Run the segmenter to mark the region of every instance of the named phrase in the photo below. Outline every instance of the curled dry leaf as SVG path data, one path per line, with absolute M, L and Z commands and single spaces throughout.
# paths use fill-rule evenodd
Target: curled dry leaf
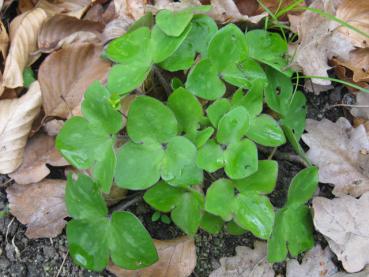
M 31 129 L 33 121 L 39 113 L 42 102 L 41 92 L 39 84 L 36 80 L 31 86 L 27 93 L 20 98 L 3 100 L 0 103 L 0 174 L 7 174 L 13 172 L 22 163 L 24 150 L 27 141 L 28 135 Z
M 305 75 L 310 75 L 328 77 L 327 70 L 330 69 L 328 62 L 333 56 L 345 60 L 349 58 L 349 52 L 355 48 L 350 38 L 337 30 L 340 24 L 334 21 L 329 20 L 321 15 L 308 10 L 302 14 L 294 17 L 291 21 L 291 28 L 298 31 L 299 41 L 290 46 L 290 53 L 293 58 L 292 65 L 302 70 Z M 333 0 L 315 0 L 311 6 L 311 8 L 318 9 L 330 14 L 334 15 L 336 11 Z M 314 84 L 323 85 L 329 85 L 331 81 L 327 80 L 317 79 L 312 79 Z
M 66 180 L 46 179 L 42 181 L 43 182 L 27 185 L 23 185 L 15 184 L 7 189 L 7 195 L 9 202 L 10 211 L 22 224 L 26 224 L 27 226 L 26 236 L 31 239 L 42 238 L 50 238 L 55 237 L 61 233 L 66 223 L 64 219 L 68 215 L 64 201 L 64 195 L 66 183 Z
M 25 67 L 35 60 L 34 57 L 31 57 L 32 53 L 37 50 L 37 39 L 42 23 L 46 20 L 47 16 L 46 12 L 42 9 L 36 8 L 17 17 L 11 24 L 11 43 L 8 56 L 6 60 L 3 79 L 3 86 L 10 88 L 14 88 L 23 86 L 23 71 Z
M 54 138 L 41 133 L 36 135 L 29 140 L 25 148 L 23 162 L 21 166 L 14 172 L 8 175 L 12 178 L 19 184 L 24 185 L 32 183 L 36 183 L 40 181 L 46 177 L 50 172 L 49 168 L 45 165 L 48 164 L 54 166 L 65 166 L 69 164 L 59 153 L 55 148 Z
M 49 55 L 40 66 L 38 76 L 42 92 L 44 110 L 46 116 L 60 117 L 65 119 L 71 115 L 73 109 L 79 106 L 85 91 L 90 84 L 95 80 L 105 80 L 108 71 L 111 65 L 100 57 L 102 49 L 102 46 L 86 43 L 81 44 L 72 44 Z
M 287 260 L 287 264 L 286 277 L 333 277 L 338 270 L 332 260 L 333 255 L 328 246 L 323 250 L 319 244 L 305 254 L 300 265 L 296 259 Z
M 60 131 L 64 124 L 64 121 L 62 120 L 53 119 L 45 123 L 43 127 L 44 131 L 46 132 L 48 136 L 56 136 Z
M 232 257 L 222 258 L 220 259 L 221 267 L 210 274 L 209 277 L 274 277 L 275 273 L 273 269 L 271 264 L 269 264 L 266 257 L 267 253 L 267 246 L 265 242 L 255 241 L 254 249 L 248 248 L 250 247 L 240 246 L 236 247 L 236 256 Z
M 118 267 L 115 265 L 111 264 L 106 268 L 118 277 L 182 277 L 186 277 L 190 275 L 196 266 L 196 250 L 194 240 L 188 237 L 183 237 L 173 240 L 163 241 L 155 240 L 154 243 L 157 249 L 159 257 L 159 261 L 151 266 L 141 270 L 126 270 Z
M 363 269 L 369 262 L 368 250 L 369 248 L 369 193 L 364 193 L 359 200 L 351 196 L 345 196 L 331 200 L 321 197 L 313 198 L 314 222 L 315 228 L 324 235 L 328 242 L 331 249 L 338 257 L 346 271 L 351 272 L 357 272 Z
M 3 23 L 3 22 L 0 21 L 0 51 L 3 58 L 5 60 L 6 57 L 8 52 L 9 42 L 9 37 L 5 27 Z
M 309 133 L 303 134 L 302 139 L 310 148 L 307 155 L 311 162 L 319 167 L 319 181 L 323 183 L 330 183 L 334 185 L 333 194 L 337 196 L 341 196 L 347 194 L 357 197 L 369 190 L 369 141 L 364 125 L 353 128 L 346 118 L 339 118 L 335 124 L 325 118 L 321 121 L 307 120 L 306 130 Z
M 335 59 L 335 63 L 339 66 L 342 66 L 349 69 L 352 73 L 352 81 L 356 83 L 365 82 L 366 82 L 366 86 L 368 86 L 369 78 L 369 48 L 365 48 L 363 49 L 358 49 L 351 52 L 347 60 L 341 60 Z
M 100 23 L 95 22 L 86 20 L 81 20 L 74 17 L 63 15 L 55 15 L 46 21 L 43 25 L 41 29 L 40 33 L 38 37 L 38 47 L 40 51 L 48 53 L 60 48 L 65 44 L 69 44 L 75 42 L 99 42 L 101 39 L 101 34 L 104 26 Z

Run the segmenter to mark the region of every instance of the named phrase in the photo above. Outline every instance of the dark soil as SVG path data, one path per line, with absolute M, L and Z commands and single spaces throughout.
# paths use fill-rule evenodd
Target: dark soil
M 0 219 L 0 276 L 28 277 L 57 276 L 59 271 L 59 276 L 113 276 L 109 272 L 95 273 L 84 270 L 74 265 L 67 253 L 65 233 L 53 239 L 44 239 L 30 240 L 25 235 L 26 228 L 11 216 Z M 192 277 L 207 277 L 211 271 L 220 266 L 219 259 L 226 256 L 234 256 L 236 246 L 242 245 L 252 247 L 256 238 L 249 233 L 239 236 L 233 236 L 223 232 L 217 235 L 211 235 L 201 231 L 195 237 L 198 258 L 197 265 Z M 331 92 L 322 93 L 318 96 L 311 94 L 307 94 L 308 100 L 308 118 L 319 119 L 326 118 L 335 121 L 341 116 L 348 116 L 346 111 L 341 107 L 332 108 L 331 106 L 342 102 L 349 103 L 353 101 L 353 97 L 338 86 Z M 154 239 L 171 239 L 177 237 L 182 234 L 174 225 L 151 221 L 152 210 L 142 201 L 129 208 L 142 220 Z M 279 176 L 276 189 L 270 196 L 273 205 L 278 208 L 283 206 L 286 198 L 289 183 L 295 174 L 302 169 L 302 165 L 286 161 L 279 161 Z M 7 203 L 5 189 L 0 188 L 0 210 L 4 209 Z M 320 185 L 320 193 L 327 197 L 331 197 L 331 187 L 327 185 Z M 274 265 L 274 267 L 279 276 L 284 276 L 285 270 L 285 263 Z M 316 238 L 323 246 L 327 245 L 323 237 L 317 233 Z M 293 153 L 288 146 L 280 149 L 280 151 Z M 0 183 L 7 181 L 3 175 Z

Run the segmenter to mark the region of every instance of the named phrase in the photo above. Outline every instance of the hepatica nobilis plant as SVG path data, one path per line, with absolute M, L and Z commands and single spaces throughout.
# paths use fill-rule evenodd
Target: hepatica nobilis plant
M 210 233 L 219 233 L 225 225 L 228 232 L 239 233 L 250 231 L 254 236 L 268 241 L 268 258 L 270 262 L 283 261 L 289 253 L 294 256 L 314 246 L 310 213 L 307 203 L 317 187 L 317 169 L 311 166 L 297 174 L 292 181 L 285 206 L 276 212 L 267 195 L 275 189 L 279 164 L 272 160 L 259 160 L 258 145 L 266 147 L 278 147 L 289 141 L 296 150 L 301 152 L 298 142 L 304 129 L 306 113 L 305 97 L 291 82 L 292 73 L 286 59 L 287 44 L 278 33 L 261 30 L 243 31 L 234 24 L 227 24 L 221 28 L 207 15 L 208 5 L 176 12 L 162 10 L 156 15 L 155 22 L 150 13 L 138 21 L 127 33 L 108 44 L 103 55 L 115 63 L 110 72 L 106 84 L 93 82 L 86 91 L 81 108 L 83 115 L 69 118 L 56 139 L 57 148 L 68 161 L 81 172 L 91 172 L 90 175 L 69 176 L 66 191 L 66 204 L 71 219 L 67 225 L 67 236 L 70 253 L 76 263 L 91 270 L 102 271 L 109 261 L 125 269 L 139 269 L 157 262 L 158 256 L 150 235 L 137 217 L 129 211 L 116 211 L 110 214 L 102 194 L 110 192 L 112 184 L 128 190 L 145 190 L 144 199 L 156 212 L 170 215 L 172 221 L 186 234 L 194 236 L 200 228 Z M 179 73 L 186 77 L 181 81 L 177 77 L 172 83 L 172 92 L 160 99 L 138 90 L 151 75 L 152 69 Z M 130 104 L 127 118 L 122 117 L 119 102 L 135 94 Z

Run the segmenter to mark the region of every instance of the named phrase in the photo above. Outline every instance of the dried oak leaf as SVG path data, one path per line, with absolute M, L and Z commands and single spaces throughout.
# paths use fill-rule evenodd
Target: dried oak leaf
M 313 220 L 315 228 L 324 235 L 328 242 L 331 249 L 337 256 L 346 271 L 351 272 L 357 272 L 363 269 L 369 262 L 368 250 L 369 246 L 369 191 L 357 199 L 351 196 L 345 196 L 331 200 L 321 197 L 317 197 L 313 199 L 313 204 L 314 216 Z
M 30 11 L 20 15 L 11 22 L 10 32 L 11 42 L 9 52 L 5 63 L 5 67 L 3 77 L 3 86 L 10 88 L 23 87 L 23 71 L 25 67 L 34 61 L 34 57 L 31 57 L 32 53 L 37 50 L 37 38 L 43 22 L 46 20 L 47 16 L 46 12 L 42 9 L 36 8 Z
M 190 275 L 196 266 L 196 250 L 194 240 L 188 237 L 182 237 L 177 239 L 164 241 L 155 240 L 154 243 L 157 249 L 159 257 L 159 261 L 151 266 L 141 270 L 126 270 L 118 267 L 115 265 L 111 264 L 106 268 L 118 277 L 182 277 L 186 277 Z
M 369 190 L 369 139 L 363 124 L 354 129 L 346 118 L 339 118 L 336 123 L 323 119 L 322 121 L 308 120 L 306 126 L 307 133 L 302 135 L 302 139 L 310 148 L 307 153 L 308 158 L 319 167 L 319 181 L 323 183 L 330 183 L 334 185 L 333 194 L 337 196 L 341 196 L 347 194 L 357 197 Z
M 287 261 L 287 268 L 286 277 L 350 277 L 369 277 L 369 267 L 362 271 L 358 273 L 353 274 L 349 274 L 344 272 L 338 272 L 338 269 L 332 261 L 333 254 L 327 246 L 323 251 L 319 244 L 312 249 L 304 255 L 301 265 L 297 260 L 293 259 Z
M 38 47 L 41 52 L 49 53 L 57 49 L 62 47 L 66 44 L 70 44 L 74 42 L 97 42 L 101 41 L 101 33 L 104 27 L 101 23 L 85 20 L 81 20 L 74 17 L 63 15 L 55 15 L 46 21 L 43 25 L 39 34 L 38 39 Z
M 20 98 L 16 99 L 8 99 L 0 101 L 0 174 L 7 174 L 13 172 L 22 163 L 24 150 L 27 141 L 28 135 L 31 129 L 33 121 L 39 113 L 42 102 L 41 92 L 39 84 L 36 80 L 30 87 L 27 93 Z
M 267 255 L 267 247 L 265 242 L 256 241 L 253 249 L 244 246 L 240 246 L 236 247 L 236 256 L 223 258 L 220 259 L 221 267 L 211 273 L 210 273 L 209 277 L 274 277 L 275 273 L 273 269 L 271 264 L 268 263 L 266 255 Z
M 29 140 L 25 148 L 23 162 L 19 168 L 14 172 L 8 175 L 12 178 L 19 184 L 24 185 L 32 183 L 36 183 L 40 181 L 46 177 L 50 172 L 49 168 L 45 165 L 48 164 L 54 166 L 65 166 L 69 164 L 59 153 L 55 148 L 54 138 L 41 133 L 36 135 Z
M 64 200 L 66 180 L 46 179 L 41 182 L 27 185 L 20 185 L 16 183 L 7 189 L 7 195 L 9 202 L 10 211 L 22 224 L 26 224 L 27 226 L 26 236 L 31 239 L 42 238 L 48 238 L 55 237 L 61 233 L 66 223 L 64 219 L 67 215 L 67 212 Z
M 341 24 L 308 10 L 298 16 L 294 16 L 294 20 L 291 20 L 291 28 L 297 31 L 299 39 L 296 43 L 290 45 L 290 53 L 293 58 L 292 66 L 302 69 L 305 75 L 328 77 L 327 70 L 331 68 L 328 64 L 328 60 L 333 57 L 342 58 L 344 61 L 348 59 L 350 51 L 354 50 L 354 46 L 350 38 L 336 30 Z M 310 7 L 315 9 L 319 9 L 327 13 L 335 15 L 336 9 L 332 0 L 315 0 Z M 329 85 L 331 81 L 314 78 L 313 83 L 320 85 Z
M 81 44 L 72 44 L 49 55 L 40 66 L 38 76 L 42 92 L 44 110 L 46 116 L 52 116 L 67 119 L 71 114 L 73 109 L 79 106 L 85 91 L 90 84 L 95 80 L 105 80 L 108 71 L 109 71 L 111 64 L 100 57 L 102 50 L 102 46 L 86 43 Z
M 356 96 L 356 105 L 359 107 L 355 107 L 350 110 L 351 114 L 355 117 L 360 117 L 366 120 L 369 120 L 369 94 L 365 93 L 357 93 Z

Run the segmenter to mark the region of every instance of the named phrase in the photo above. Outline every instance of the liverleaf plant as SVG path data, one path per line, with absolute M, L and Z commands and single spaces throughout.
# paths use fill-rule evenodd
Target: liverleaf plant
M 278 148 L 289 140 L 297 150 L 301 150 L 298 142 L 304 129 L 306 115 L 305 96 L 294 88 L 286 56 L 287 44 L 279 34 L 261 30 L 252 30 L 245 33 L 233 23 L 219 29 L 214 20 L 205 14 L 211 7 L 202 6 L 179 11 L 159 11 L 155 18 L 149 13 L 134 24 L 126 34 L 110 42 L 102 55 L 114 63 L 108 75 L 106 84 L 95 82 L 90 85 L 81 104 L 82 116 L 75 116 L 66 121 L 56 140 L 56 147 L 69 162 L 83 173 L 78 175 L 78 179 L 68 176 L 66 200 L 69 215 L 72 219 L 67 225 L 68 243 L 73 260 L 80 265 L 95 271 L 102 271 L 109 259 L 122 268 L 137 269 L 150 265 L 157 260 L 157 253 L 148 232 L 132 213 L 125 211 L 110 213 L 101 195 L 110 193 L 112 184 L 131 191 L 146 190 L 142 199 L 154 209 L 153 221 L 163 218 L 169 224 L 170 220 L 187 235 L 194 236 L 200 228 L 212 234 L 220 232 L 224 226 L 229 233 L 240 234 L 249 231 L 257 237 L 268 241 L 270 262 L 283 260 L 289 251 L 294 256 L 312 247 L 312 239 L 309 210 L 305 203 L 316 189 L 316 168 L 310 168 L 299 173 L 292 182 L 286 206 L 276 213 L 268 197 L 275 187 L 278 175 L 278 163 L 272 160 L 259 160 L 258 146 Z M 150 73 L 153 69 L 157 72 L 163 70 L 179 72 L 171 82 L 173 91 L 165 95 L 159 95 L 146 87 L 155 79 Z M 123 114 L 120 110 L 122 100 L 131 92 L 134 96 Z M 262 113 L 266 104 L 273 114 Z

